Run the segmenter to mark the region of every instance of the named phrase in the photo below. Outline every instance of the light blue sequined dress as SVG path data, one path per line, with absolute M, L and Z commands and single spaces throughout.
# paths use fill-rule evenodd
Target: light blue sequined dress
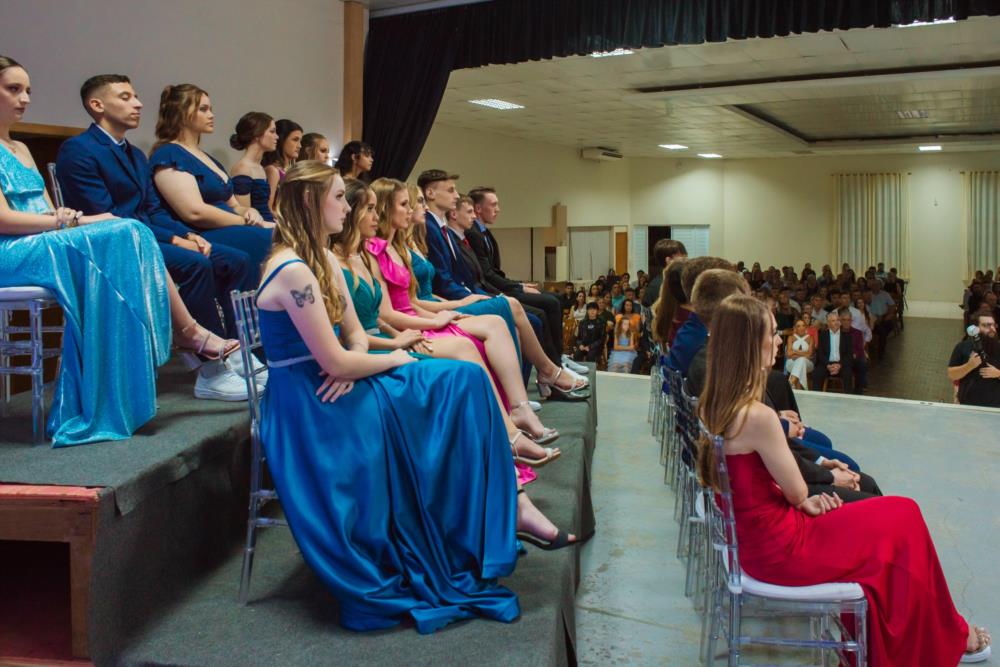
M 0 235 L 0 287 L 31 285 L 50 289 L 63 308 L 65 322 L 61 366 L 46 430 L 56 446 L 78 445 L 97 441 L 126 439 L 156 413 L 155 369 L 169 358 L 171 330 L 165 267 L 155 237 L 147 227 L 136 220 L 118 219 L 70 229 L 19 236 Z M 14 211 L 43 214 L 51 210 L 44 196 L 44 182 L 38 170 L 23 165 L 6 147 L 0 146 L 0 191 Z

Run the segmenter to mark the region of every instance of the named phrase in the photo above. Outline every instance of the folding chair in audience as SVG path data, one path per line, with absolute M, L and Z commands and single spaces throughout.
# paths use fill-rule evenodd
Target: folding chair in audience
M 239 600 L 243 605 L 247 601 L 257 538 L 257 529 L 275 526 L 287 526 L 286 520 L 263 517 L 261 511 L 265 505 L 278 498 L 275 490 L 263 487 L 263 475 L 266 459 L 263 451 L 260 433 L 260 395 L 256 378 L 266 367 L 252 363 L 253 352 L 261 347 L 258 313 L 255 301 L 256 291 L 239 292 L 234 290 L 231 296 L 244 368 L 254 370 L 246 375 L 250 421 L 250 440 L 251 450 L 249 507 L 246 538 L 239 591 Z
M 850 664 L 846 654 L 853 654 L 859 667 L 867 666 L 867 601 L 860 585 L 856 583 L 834 583 L 797 587 L 780 586 L 759 581 L 741 571 L 733 499 L 723 447 L 725 439 L 705 432 L 715 450 L 720 491 L 707 494 L 707 528 L 712 548 L 706 552 L 712 561 L 708 570 L 708 584 L 712 591 L 712 600 L 705 616 L 707 637 L 704 659 L 710 664 L 714 663 L 716 644 L 721 633 L 728 643 L 728 664 L 732 667 L 739 665 L 742 646 L 761 645 L 810 649 L 821 652 L 824 665 L 829 651 L 834 651 L 843 662 Z M 742 625 L 745 607 L 763 612 L 766 617 L 799 617 L 809 620 L 810 636 L 801 638 L 745 635 Z M 853 627 L 847 627 L 844 622 L 853 617 Z

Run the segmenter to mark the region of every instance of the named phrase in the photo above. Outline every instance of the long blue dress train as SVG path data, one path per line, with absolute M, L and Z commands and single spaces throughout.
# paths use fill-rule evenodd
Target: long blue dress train
M 169 358 L 171 330 L 165 266 L 155 238 L 145 225 L 135 220 L 120 219 L 64 230 L 19 236 L 0 236 L 0 287 L 31 285 L 45 287 L 55 294 L 64 312 L 65 330 L 63 337 L 61 367 L 46 430 L 56 447 L 127 438 L 156 413 L 155 369 Z M 43 214 L 51 210 L 44 196 L 44 182 L 39 172 L 21 163 L 6 147 L 0 146 L 0 189 L 13 211 Z
M 471 363 L 446 360 L 419 361 L 357 381 L 351 391 L 332 403 L 321 403 L 314 394 L 321 382 L 320 369 L 285 311 L 259 311 L 261 338 L 271 367 L 262 405 L 262 436 L 269 467 L 291 529 L 305 560 L 339 600 L 341 625 L 354 631 L 391 627 L 409 615 L 420 633 L 429 633 L 457 620 L 481 616 L 509 623 L 521 613 L 516 595 L 495 580 L 512 572 L 516 563 L 516 488 L 509 444 L 485 371 Z M 260 287 L 260 293 L 285 263 L 276 268 Z

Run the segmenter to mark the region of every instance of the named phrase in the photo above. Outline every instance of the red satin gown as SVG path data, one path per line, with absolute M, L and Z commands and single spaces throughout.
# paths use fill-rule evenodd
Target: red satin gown
M 848 504 L 818 517 L 810 517 L 789 504 L 757 453 L 727 456 L 735 512 L 741 564 L 746 572 L 760 581 L 787 586 L 802 586 L 833 582 L 855 582 L 862 586 L 869 604 L 869 664 L 873 667 L 899 666 L 956 667 L 967 646 L 968 624 L 955 608 L 930 535 L 916 501 L 902 497 L 879 497 Z

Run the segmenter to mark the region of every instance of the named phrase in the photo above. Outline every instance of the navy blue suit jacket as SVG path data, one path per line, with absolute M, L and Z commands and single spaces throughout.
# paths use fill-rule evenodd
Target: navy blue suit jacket
M 472 268 L 468 265 L 465 257 L 460 248 L 463 242 L 461 238 L 452 230 L 449 228 L 444 230 L 449 236 L 452 244 L 456 251 L 456 255 L 453 259 L 452 276 L 463 286 L 474 293 L 489 296 L 494 295 L 486 292 L 478 282 Z
M 89 214 L 110 213 L 118 217 L 136 219 L 150 227 L 159 243 L 170 243 L 174 236 L 183 237 L 193 230 L 174 218 L 164 209 L 152 183 L 146 156 L 136 147 L 131 147 L 132 160 L 94 123 L 85 132 L 64 142 L 59 151 L 57 159 L 57 176 L 66 206 Z
M 428 251 L 428 258 L 435 267 L 435 275 L 433 281 L 434 293 L 448 300 L 459 300 L 469 295 L 473 291 L 463 284 L 460 278 L 455 275 L 455 259 L 442 231 L 433 215 L 428 211 L 425 218 L 426 236 Z

